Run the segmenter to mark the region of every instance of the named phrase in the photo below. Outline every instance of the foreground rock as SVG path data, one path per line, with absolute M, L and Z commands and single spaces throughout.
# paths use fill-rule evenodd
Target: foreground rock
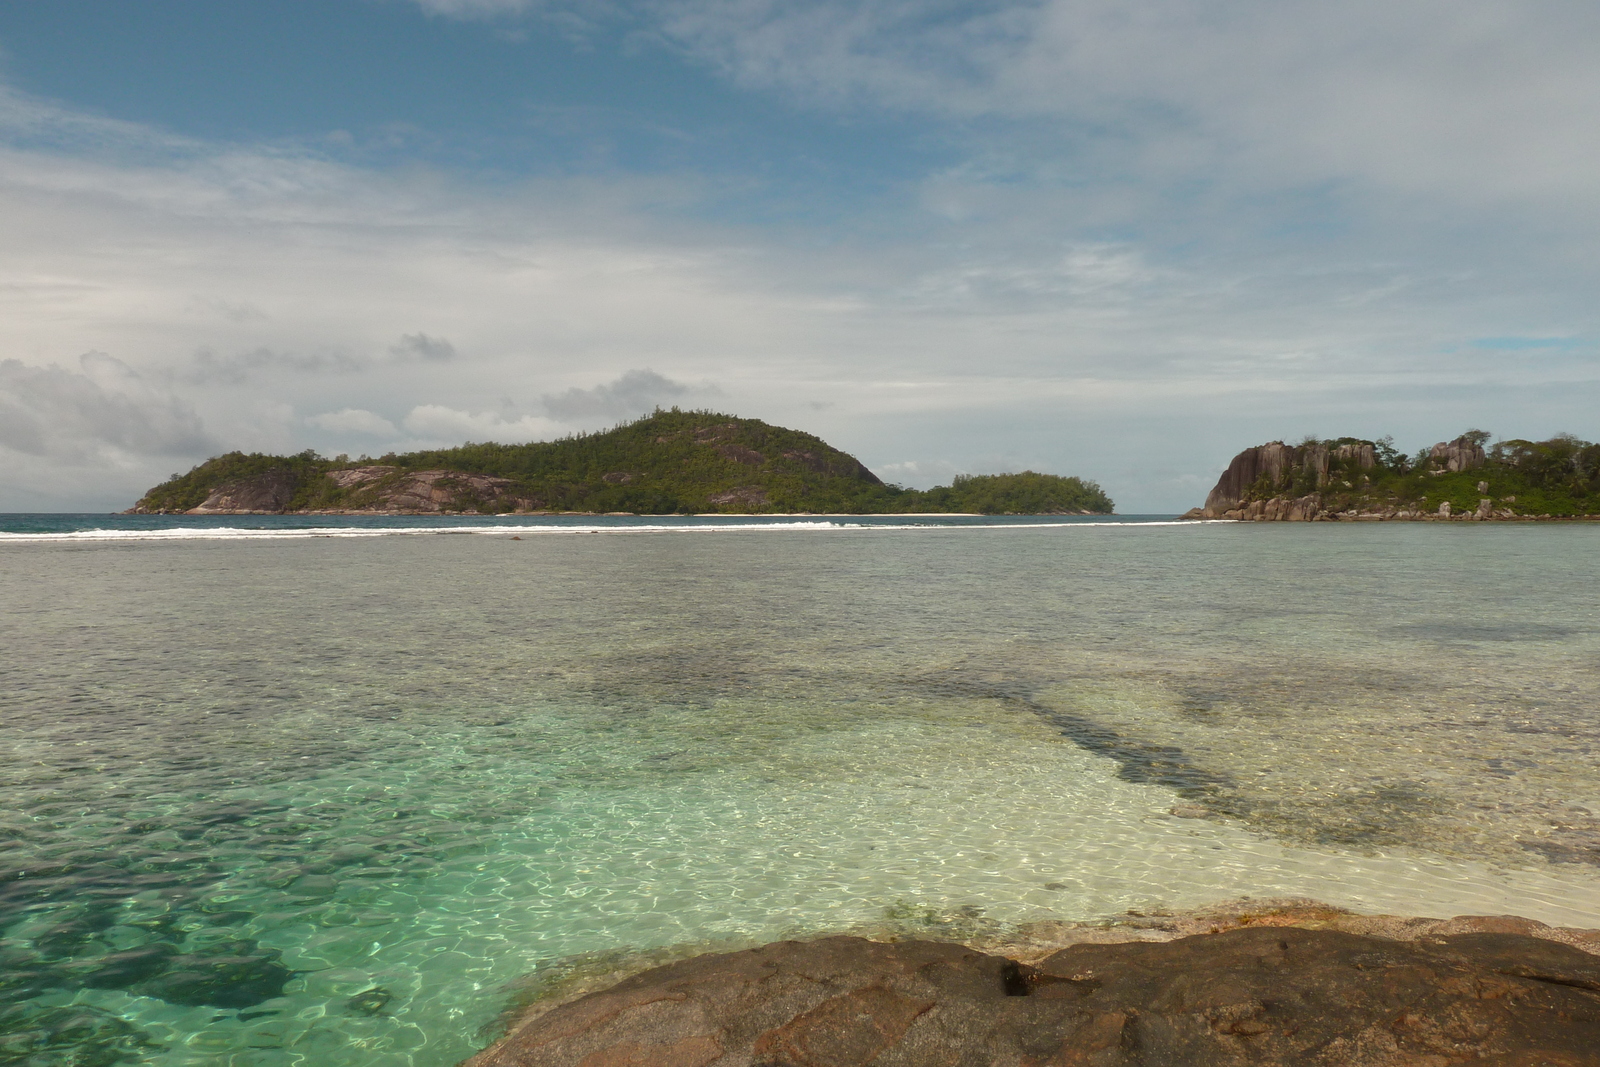
M 1266 925 L 1160 941 L 1071 945 L 1031 965 L 947 942 L 880 943 L 850 936 L 776 943 L 747 951 L 699 956 L 638 974 L 616 985 L 529 1016 L 500 1043 L 469 1061 L 469 1067 L 921 1067 L 970 1065 L 1198 1067 L 1255 1064 L 1361 1067 L 1471 1063 L 1563 1067 L 1600 1064 L 1600 957 L 1558 940 L 1505 931 L 1531 928 L 1525 919 L 1454 920 L 1457 932 L 1400 940 L 1335 930 Z

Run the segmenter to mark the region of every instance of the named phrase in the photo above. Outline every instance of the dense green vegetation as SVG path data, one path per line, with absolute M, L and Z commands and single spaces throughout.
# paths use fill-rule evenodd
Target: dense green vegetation
M 904 506 L 889 510 L 975 513 L 988 515 L 1089 513 L 1108 514 L 1114 509 L 1112 503 L 1097 484 L 1074 477 L 1064 477 L 1025 471 L 1020 473 L 995 475 L 957 476 L 951 486 L 921 491 L 900 491 Z
M 181 512 L 200 505 L 215 487 L 286 470 L 301 484 L 296 506 L 318 506 L 314 504 L 300 505 L 298 499 L 302 496 L 309 501 L 316 497 L 305 488 L 313 487 L 319 475 L 345 464 L 324 459 L 311 450 L 287 457 L 257 453 L 231 452 L 208 460 L 184 474 L 173 474 L 170 479 L 146 493 L 135 509 L 156 512 Z
M 1565 433 L 1540 442 L 1509 438 L 1489 446 L 1490 433 L 1472 429 L 1451 444 L 1483 448 L 1482 462 L 1460 470 L 1448 470 L 1448 459 L 1426 448 L 1411 457 L 1397 451 L 1389 438 L 1374 442 L 1349 437 L 1323 441 L 1309 438 L 1296 449 L 1298 456 L 1292 474 L 1275 487 L 1264 476 L 1245 499 L 1265 499 L 1272 496 L 1298 497 L 1319 492 L 1324 510 L 1335 513 L 1349 510 L 1404 509 L 1434 513 L 1447 501 L 1454 513 L 1473 512 L 1486 497 L 1496 512 L 1508 511 L 1521 516 L 1576 516 L 1600 514 L 1600 446 Z M 1325 449 L 1328 457 L 1325 477 L 1307 458 L 1317 448 Z M 1361 445 L 1373 447 L 1375 462 L 1370 468 L 1362 466 L 1356 453 Z
M 974 512 L 993 514 L 1111 513 L 1113 503 L 1093 481 L 1030 472 L 957 478 L 952 485 L 921 491 L 883 483 L 851 456 L 806 433 L 717 413 L 670 409 L 603 432 L 523 445 L 471 443 L 455 448 L 356 459 L 326 459 L 308 451 L 292 457 L 237 453 L 217 457 L 148 491 L 137 510 L 177 512 L 200 506 L 215 489 L 261 478 L 291 479 L 292 495 L 285 510 L 383 509 L 416 472 L 441 470 L 506 480 L 485 490 L 459 479 L 445 510 L 495 512 L 526 510 L 658 514 L 720 512 L 906 513 L 911 512 Z M 366 481 L 342 487 L 331 474 L 360 470 L 374 471 Z

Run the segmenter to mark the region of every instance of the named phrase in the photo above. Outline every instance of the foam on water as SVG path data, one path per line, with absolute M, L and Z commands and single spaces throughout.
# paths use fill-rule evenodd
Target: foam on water
M 895 537 L 817 538 L 797 529 L 757 538 L 499 538 L 56 543 L 0 554 L 3 727 L 15 772 L 3 788 L 0 966 L 8 1046 L 152 1065 L 444 1067 L 473 1052 L 515 978 L 553 960 L 608 950 L 742 942 L 879 924 L 889 915 L 1006 923 L 1196 905 L 1238 895 L 1308 895 L 1363 910 L 1434 914 L 1517 912 L 1557 924 L 1600 925 L 1600 868 L 1582 852 L 1600 817 L 1596 701 L 1600 630 L 1586 589 L 1598 568 L 1592 542 L 1560 530 L 1506 530 L 1468 541 L 1443 528 L 1266 531 L 1239 527 L 1068 531 L 1045 527 L 998 539 L 904 530 Z
M 867 530 L 882 532 L 940 530 L 971 533 L 994 530 L 1127 526 L 1192 526 L 1196 524 L 1149 518 L 1134 520 L 1076 520 L 1069 522 L 1009 522 L 995 518 L 969 524 L 896 522 L 881 519 L 873 522 L 841 520 L 771 520 L 732 522 L 647 522 L 571 524 L 549 524 L 531 520 L 476 526 L 455 521 L 424 526 L 393 525 L 274 527 L 185 526 L 178 524 L 152 528 L 94 526 L 81 529 L 41 532 L 0 530 L 0 544 L 32 544 L 130 541 L 265 540 L 323 538 L 361 538 L 430 535 L 480 535 L 661 534 Z

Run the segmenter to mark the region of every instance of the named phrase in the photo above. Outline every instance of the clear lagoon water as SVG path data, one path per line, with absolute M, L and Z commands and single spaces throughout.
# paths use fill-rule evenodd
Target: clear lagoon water
M 941 519 L 502 519 L 0 516 L 0 1064 L 276 1067 L 450 1067 L 483 1045 L 520 976 L 589 954 L 746 942 L 902 921 L 928 928 L 1098 917 L 1247 896 L 1308 895 L 1360 910 L 1439 915 L 1514 912 L 1558 924 L 1600 926 L 1600 525 L 1261 524 Z

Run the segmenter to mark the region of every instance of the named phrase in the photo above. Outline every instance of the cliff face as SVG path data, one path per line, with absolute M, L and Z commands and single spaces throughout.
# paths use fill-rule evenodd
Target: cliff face
M 1236 456 L 1207 498 L 1202 510 L 1207 517 L 1220 517 L 1250 500 L 1253 494 L 1264 488 L 1279 490 L 1294 483 L 1297 475 L 1309 470 L 1314 476 L 1315 487 L 1320 488 L 1328 483 L 1331 469 L 1371 470 L 1376 462 L 1374 443 L 1365 441 L 1346 441 L 1332 445 L 1319 443 L 1296 446 L 1275 442 L 1245 450 Z
M 284 511 L 295 494 L 300 482 L 298 474 L 290 469 L 278 469 L 218 486 L 212 490 L 201 504 L 189 510 L 190 514 L 214 514 L 273 513 Z
M 210 491 L 203 502 L 183 513 L 199 515 L 286 513 L 305 488 L 344 491 L 345 511 L 432 514 L 487 510 L 496 512 L 537 510 L 541 503 L 518 490 L 512 480 L 464 472 L 443 470 L 403 471 L 391 466 L 366 466 L 322 472 L 309 472 L 281 469 L 219 485 Z M 325 488 L 306 484 L 325 479 Z

